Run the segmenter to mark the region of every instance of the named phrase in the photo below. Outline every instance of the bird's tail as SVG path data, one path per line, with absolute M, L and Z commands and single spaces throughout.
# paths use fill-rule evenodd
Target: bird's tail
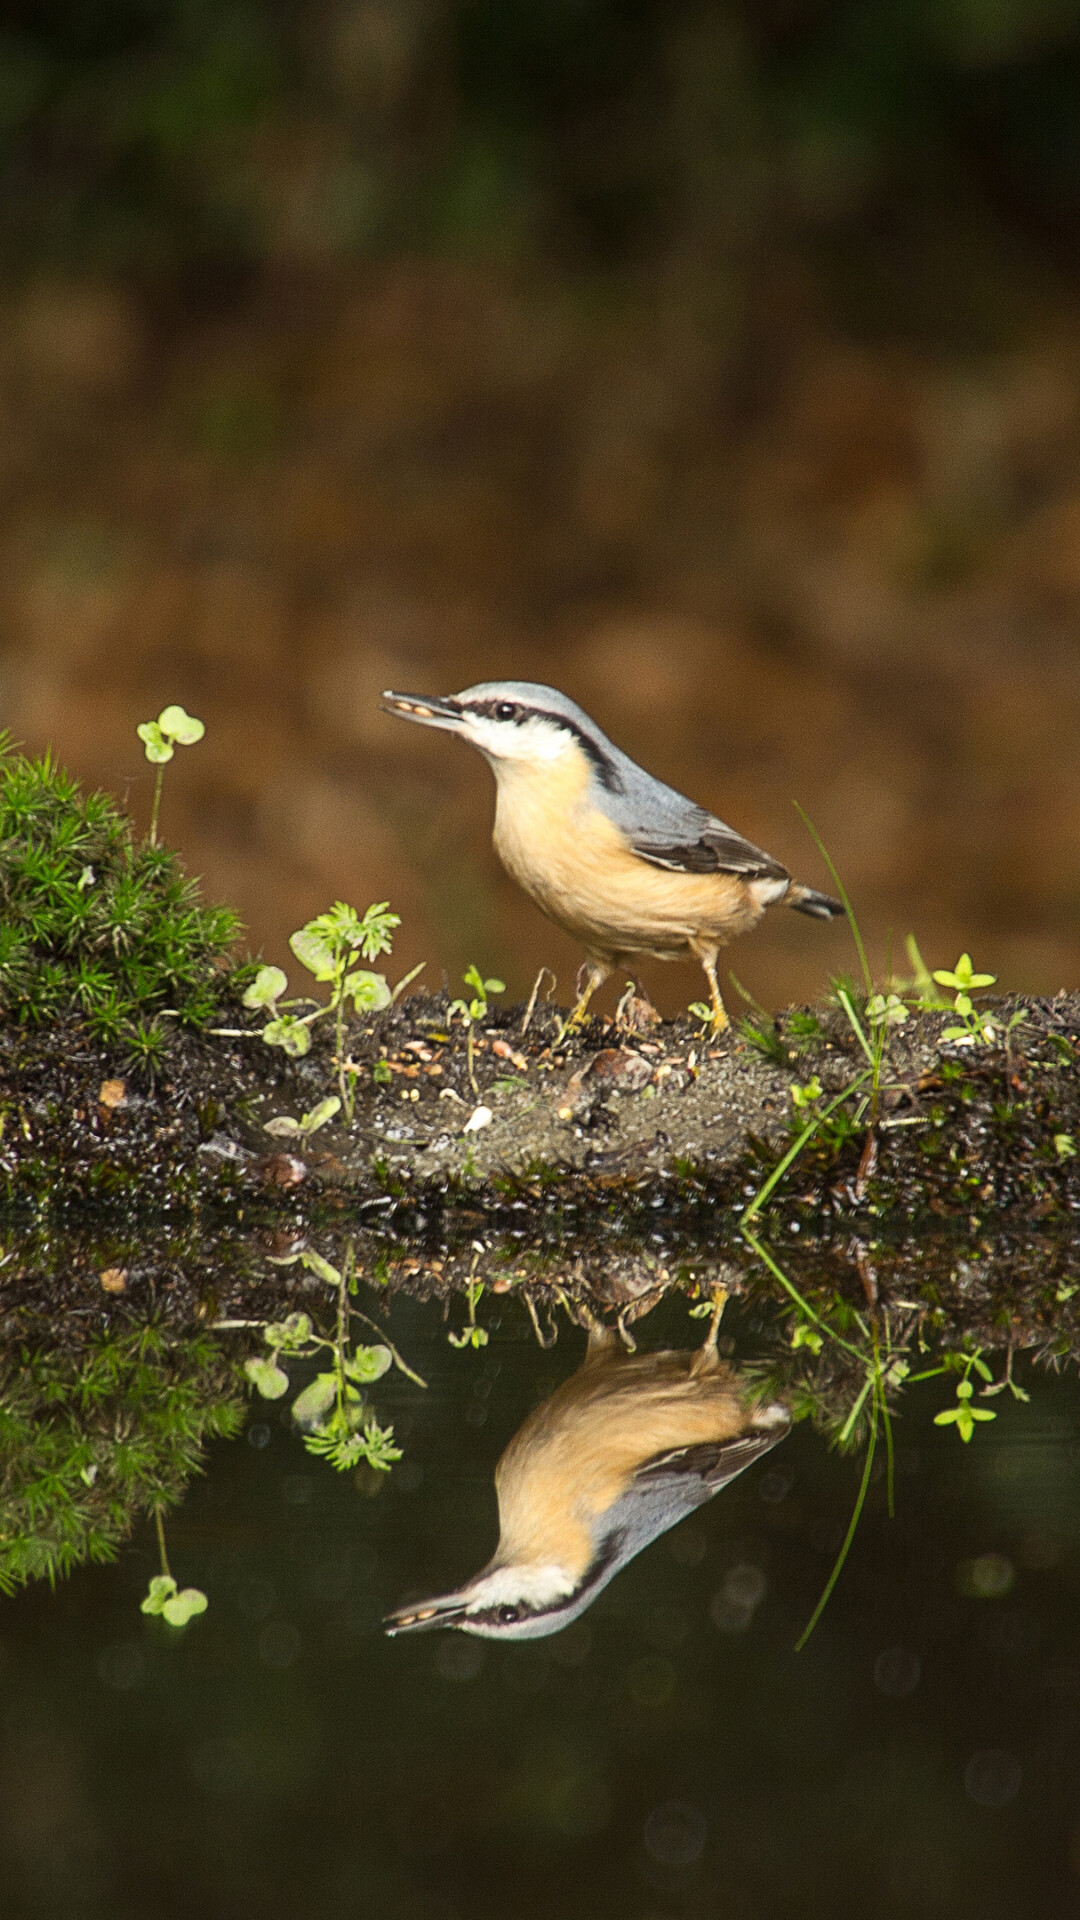
M 843 915 L 844 909 L 841 902 L 823 893 L 799 884 L 793 884 L 787 891 L 784 903 L 796 910 L 816 918 L 827 920 Z

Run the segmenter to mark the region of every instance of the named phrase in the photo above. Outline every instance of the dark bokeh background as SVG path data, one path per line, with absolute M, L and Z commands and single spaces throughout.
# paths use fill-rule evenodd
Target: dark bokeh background
M 0 706 L 14 734 L 146 807 L 150 782 L 133 727 L 174 699 L 207 720 L 207 741 L 169 768 L 163 827 L 277 959 L 293 926 L 334 899 L 390 898 L 405 917 L 397 956 L 455 973 L 472 958 L 525 991 L 541 959 L 557 965 L 564 996 L 579 956 L 520 899 L 490 854 L 490 777 L 465 750 L 379 716 L 383 685 L 443 690 L 502 673 L 554 681 L 581 699 L 625 746 L 816 881 L 824 877 L 790 801 L 808 806 L 854 893 L 879 965 L 913 928 L 934 965 L 967 947 L 1009 985 L 1044 990 L 1080 980 L 1080 314 L 1080 0 L 789 0 L 693 5 L 684 0 L 120 0 L 14 3 L 0 31 Z M 811 995 L 846 957 L 845 936 L 780 914 L 733 961 L 763 999 Z M 653 979 L 669 1007 L 699 988 L 688 972 Z

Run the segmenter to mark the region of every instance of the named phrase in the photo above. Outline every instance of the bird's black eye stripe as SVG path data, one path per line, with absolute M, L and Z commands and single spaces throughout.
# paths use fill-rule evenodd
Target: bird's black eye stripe
M 562 728 L 573 735 L 592 764 L 601 783 L 607 790 L 616 793 L 624 792 L 624 785 L 616 767 L 591 736 L 574 720 L 568 716 L 508 701 L 485 701 L 467 704 L 462 711 L 521 726 L 534 718 Z

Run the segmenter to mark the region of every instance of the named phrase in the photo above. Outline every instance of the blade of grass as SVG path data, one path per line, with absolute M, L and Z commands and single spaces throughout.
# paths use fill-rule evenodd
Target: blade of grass
M 844 909 L 857 950 L 868 997 L 873 995 L 873 979 L 860 929 L 848 895 L 830 854 L 809 816 L 799 803 L 795 802 L 796 810 L 826 865 Z
M 865 1463 L 856 1502 L 846 1534 L 827 1582 L 811 1617 L 795 1645 L 795 1650 L 800 1651 L 804 1648 L 823 1612 L 842 1571 L 856 1532 L 868 1491 L 875 1452 L 877 1433 L 877 1403 L 875 1398 L 874 1417 L 869 1436 Z
M 872 1070 L 869 1066 L 835 1096 L 821 1112 L 810 1120 L 802 1132 L 776 1165 L 743 1214 L 741 1224 L 744 1230 L 747 1222 L 753 1218 L 768 1198 L 781 1178 L 823 1121 L 853 1092 L 870 1076 Z
M 803 1314 L 826 1334 L 833 1341 L 865 1364 L 865 1356 L 854 1346 L 834 1331 L 801 1294 L 758 1237 L 743 1226 L 742 1230 L 747 1243 L 781 1285 Z

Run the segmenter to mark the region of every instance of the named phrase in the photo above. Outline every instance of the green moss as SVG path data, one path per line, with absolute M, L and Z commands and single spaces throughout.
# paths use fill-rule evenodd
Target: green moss
M 4 750 L 0 759 L 0 1014 L 34 1026 L 66 1013 L 78 1012 L 96 1039 L 125 1041 L 133 1058 L 153 1066 L 161 1055 L 166 1031 L 160 1017 L 166 1007 L 185 1026 L 204 1026 L 217 1012 L 226 975 L 225 953 L 239 932 L 239 922 L 230 909 L 206 906 L 172 850 L 135 840 L 130 822 L 109 795 L 86 792 L 48 757 L 38 762 Z
M 80 1562 L 110 1560 L 141 1514 L 178 1502 L 210 1439 L 235 1435 L 244 1421 L 244 1403 L 237 1389 L 237 1375 L 208 1334 L 175 1340 L 153 1325 L 97 1337 L 81 1350 L 18 1351 L 5 1358 L 0 1387 L 0 1593 L 8 1594 L 35 1577 L 54 1581 Z

